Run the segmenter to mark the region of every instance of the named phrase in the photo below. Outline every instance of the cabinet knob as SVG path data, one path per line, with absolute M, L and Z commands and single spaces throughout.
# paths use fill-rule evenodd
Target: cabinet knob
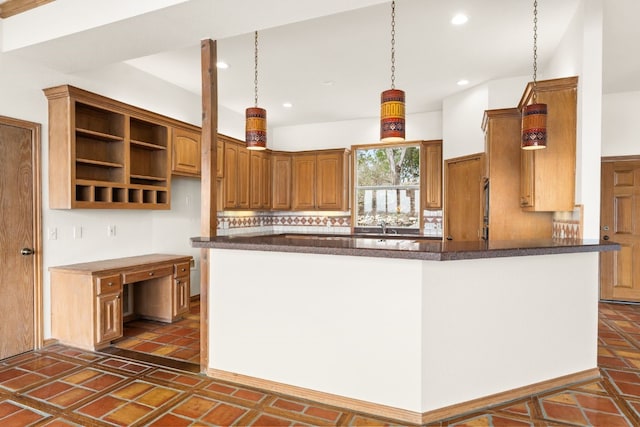
M 181 283 L 180 280 L 176 280 L 176 284 L 180 285 L 179 284 Z
M 148 276 L 152 276 L 155 274 L 152 272 L 147 273 L 150 275 Z
M 113 286 L 113 282 L 108 282 L 108 286 Z
M 183 268 L 180 270 L 184 272 L 184 271 L 187 269 Z
M 607 241 L 608 240 L 611 238 L 607 235 L 604 235 L 603 238 L 603 240 Z
M 21 255 L 25 256 L 34 254 L 34 250 L 30 248 L 24 248 L 20 250 Z

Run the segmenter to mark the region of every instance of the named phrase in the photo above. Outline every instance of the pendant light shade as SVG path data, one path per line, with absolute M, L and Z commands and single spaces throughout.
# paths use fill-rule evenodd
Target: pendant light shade
M 250 107 L 246 109 L 246 121 L 245 132 L 247 149 L 260 150 L 266 149 L 267 132 L 266 123 L 266 110 L 258 107 Z
M 547 131 L 546 127 L 547 119 L 547 104 L 537 102 L 537 6 L 537 0 L 534 0 L 533 7 L 533 28 L 534 32 L 533 41 L 533 80 L 532 97 L 533 103 L 525 106 L 522 111 L 521 142 L 521 148 L 524 150 L 533 150 L 546 148 L 547 142 Z
M 386 142 L 403 141 L 405 138 L 405 95 L 404 91 L 397 89 L 389 89 L 381 93 L 381 112 L 380 135 L 381 141 Z
M 383 142 L 391 142 L 404 141 L 405 137 L 405 92 L 395 88 L 395 0 L 391 3 L 391 88 L 382 92 L 381 97 L 380 140 Z
M 247 108 L 245 114 L 245 139 L 247 149 L 254 150 L 262 150 L 266 149 L 267 137 L 267 131 L 266 110 L 262 108 L 258 107 L 258 32 L 255 30 L 254 37 L 254 97 L 254 107 Z
M 527 150 L 546 148 L 547 132 L 546 128 L 547 110 L 547 104 L 536 103 L 524 106 L 522 113 L 522 127 L 521 131 L 522 135 L 521 148 Z

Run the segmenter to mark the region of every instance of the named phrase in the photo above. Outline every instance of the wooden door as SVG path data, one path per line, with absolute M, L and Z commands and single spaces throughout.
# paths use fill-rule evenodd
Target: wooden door
M 0 170 L 0 256 L 5 266 L 0 282 L 0 359 L 41 347 L 42 343 L 41 306 L 41 265 L 40 162 L 40 125 L 7 118 L 0 116 L 0 158 L 3 162 Z
M 312 210 L 316 208 L 315 194 L 316 190 L 316 154 L 297 154 L 293 156 L 292 167 L 292 209 L 297 210 Z
M 610 160 L 603 159 L 601 173 L 601 227 L 600 238 L 621 244 L 621 250 L 616 252 L 605 252 L 600 254 L 600 290 L 602 299 L 626 301 L 640 301 L 640 157 L 631 157 L 625 160 L 617 159 Z
M 484 156 L 482 153 L 445 160 L 445 198 L 444 221 L 444 234 L 447 240 L 464 241 L 480 240 L 482 235 L 482 193 L 484 161 Z
M 123 333 L 122 330 L 123 327 L 121 298 L 120 293 L 101 295 L 97 297 L 97 320 L 96 343 L 98 344 L 110 341 L 121 337 Z
M 263 170 L 262 153 L 257 151 L 252 151 L 250 154 L 250 168 L 251 172 L 250 187 L 250 209 L 258 209 L 262 208 L 262 192 Z
M 265 209 L 269 209 L 271 205 L 271 163 L 270 154 L 264 152 L 261 157 L 262 159 L 262 171 L 261 194 L 261 208 Z

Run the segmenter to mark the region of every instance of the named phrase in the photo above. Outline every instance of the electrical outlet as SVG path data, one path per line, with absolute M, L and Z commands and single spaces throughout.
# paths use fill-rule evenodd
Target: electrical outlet
M 107 231 L 108 237 L 115 237 L 116 235 L 116 226 L 114 225 L 109 225 Z
M 55 227 L 50 227 L 49 226 L 47 236 L 48 234 L 48 240 L 57 240 L 57 228 Z
M 83 231 L 81 226 L 74 226 L 73 229 L 73 235 L 74 239 L 82 239 L 82 237 Z

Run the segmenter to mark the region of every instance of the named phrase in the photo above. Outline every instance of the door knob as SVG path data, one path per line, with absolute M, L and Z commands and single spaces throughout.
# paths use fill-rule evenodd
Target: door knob
M 24 248 L 20 250 L 21 255 L 25 256 L 34 254 L 34 250 L 30 248 Z

